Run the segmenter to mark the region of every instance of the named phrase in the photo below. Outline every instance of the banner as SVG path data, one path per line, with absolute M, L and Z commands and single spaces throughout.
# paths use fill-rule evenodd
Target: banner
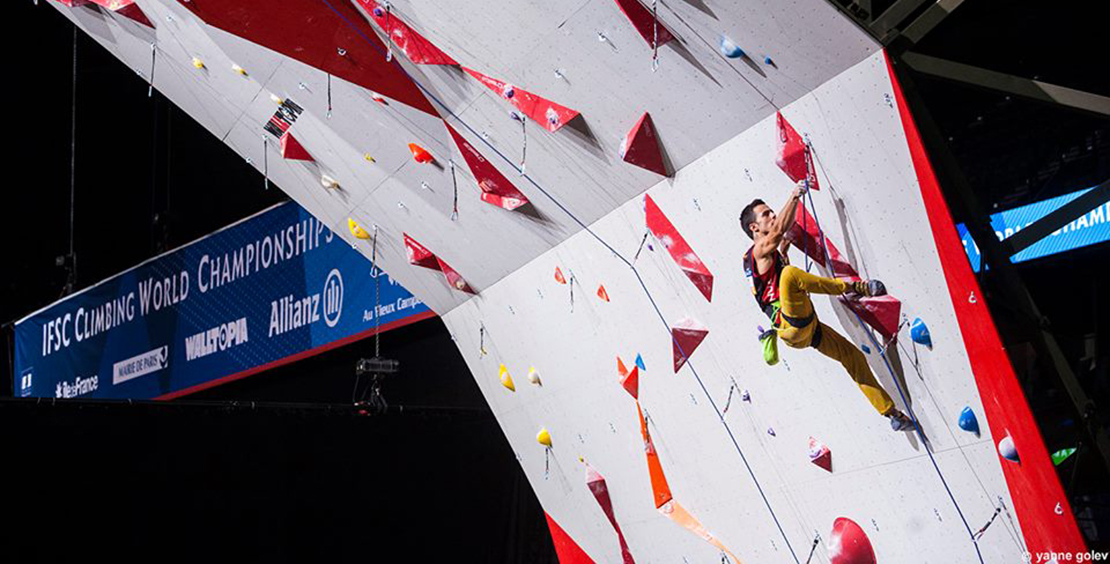
M 16 323 L 14 395 L 24 397 L 170 399 L 242 377 L 375 334 L 377 323 L 383 331 L 435 315 L 426 306 L 294 202 L 277 205 L 183 247 L 154 258 L 51 305 Z M 375 299 L 375 277 L 380 277 L 380 300 Z
M 1013 256 L 1012 262 L 1017 263 L 1095 244 L 1110 240 L 1110 201 L 1097 206 L 1055 232 Z M 991 215 L 990 222 L 996 236 L 1000 241 L 1009 237 L 1067 203 L 1092 189 L 1088 188 L 1083 190 L 997 213 Z M 981 267 L 981 255 L 978 247 L 964 224 L 958 224 L 957 229 L 974 272 L 978 272 Z

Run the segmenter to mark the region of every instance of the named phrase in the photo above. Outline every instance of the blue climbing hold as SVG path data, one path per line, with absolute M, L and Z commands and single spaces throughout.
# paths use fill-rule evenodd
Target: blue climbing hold
M 974 433 L 976 436 L 980 436 L 980 429 L 977 418 L 975 414 L 970 407 L 965 407 L 962 411 L 959 417 L 958 424 L 960 428 L 968 432 Z
M 645 371 L 647 370 L 644 362 L 641 355 L 638 353 L 636 358 L 635 361 L 636 366 L 641 370 Z
M 928 328 L 924 322 L 919 318 L 915 318 L 911 325 L 910 332 L 911 339 L 916 343 L 920 344 L 932 350 L 932 345 L 931 336 Z
M 744 51 L 734 43 L 731 39 L 724 35 L 721 35 L 719 47 L 722 54 L 729 58 L 739 58 L 745 56 Z
M 377 7 L 373 9 L 373 14 L 377 17 L 381 17 L 384 15 L 384 11 L 379 7 Z
M 871 352 L 870 348 L 866 345 L 861 345 L 861 347 L 862 351 L 866 354 L 870 354 Z
M 768 56 L 765 56 L 764 61 L 765 64 L 768 65 L 773 66 L 774 64 L 773 60 Z

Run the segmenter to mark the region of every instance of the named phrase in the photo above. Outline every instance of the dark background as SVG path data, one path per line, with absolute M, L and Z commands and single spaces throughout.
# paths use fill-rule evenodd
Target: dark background
M 541 508 L 442 323 L 433 319 L 385 334 L 382 354 L 402 361 L 402 374 L 387 379 L 383 394 L 394 410 L 367 418 L 350 409 L 356 359 L 372 356 L 373 341 L 365 341 L 174 402 L 124 404 L 108 402 L 0 400 L 5 515 L 17 517 L 0 531 L 20 562 L 70 560 L 65 555 L 136 551 L 196 559 L 289 561 L 365 559 L 371 561 L 451 559 L 488 562 L 548 562 L 554 557 Z M 286 198 L 277 188 L 265 190 L 259 173 L 156 92 L 148 99 L 146 82 L 84 35 L 77 36 L 75 201 L 73 231 L 69 230 L 73 67 L 73 27 L 51 7 L 10 0 L 5 41 L 5 160 L 9 171 L 1 200 L 0 322 L 17 319 L 63 296 L 68 270 L 54 263 L 73 244 L 78 261 L 72 289 L 80 289 Z M 1085 188 L 1110 178 L 1110 126 L 1106 118 L 910 73 L 961 170 L 984 205 L 994 212 Z M 1099 4 L 970 0 L 938 27 L 914 51 L 1110 96 Z M 1052 365 L 1034 351 L 1027 328 L 1039 325 L 998 297 L 996 275 L 986 271 L 979 279 L 1050 451 L 1080 445 L 1080 453 L 1057 469 L 1092 548 L 1106 547 L 1110 522 L 1110 479 Z M 1100 406 L 1110 405 L 1106 281 L 1107 244 L 1020 264 L 1019 271 L 1085 389 Z M 4 330 L 0 394 L 11 396 L 10 331 Z M 1093 416 L 1103 426 L 1108 415 L 1100 408 Z

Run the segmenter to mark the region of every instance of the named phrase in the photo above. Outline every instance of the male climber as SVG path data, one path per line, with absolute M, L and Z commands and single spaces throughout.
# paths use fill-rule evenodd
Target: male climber
M 814 347 L 824 355 L 840 362 L 876 410 L 890 420 L 892 430 L 902 431 L 913 429 L 913 421 L 896 408 L 889 395 L 874 377 L 863 353 L 845 338 L 817 319 L 809 293 L 830 295 L 853 294 L 860 296 L 884 295 L 886 291 L 882 283 L 876 280 L 848 282 L 814 275 L 789 265 L 785 252 L 790 243 L 784 236 L 794 224 L 796 208 L 805 188 L 796 187 L 778 215 L 760 199 L 755 199 L 743 209 L 740 218 L 743 230 L 755 242 L 744 256 L 744 267 L 751 276 L 755 298 L 761 309 L 767 314 L 778 337 L 792 348 Z

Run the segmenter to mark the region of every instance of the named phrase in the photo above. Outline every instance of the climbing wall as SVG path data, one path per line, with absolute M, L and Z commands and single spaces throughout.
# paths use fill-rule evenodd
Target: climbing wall
M 1025 551 L 1081 551 L 1083 542 L 977 288 L 886 55 L 823 0 L 672 1 L 600 0 L 560 3 L 432 2 L 355 0 L 142 0 L 52 4 L 243 157 L 383 268 L 443 317 L 546 511 L 563 562 L 1017 562 Z M 837 364 L 813 350 L 780 349 L 782 362 L 767 366 L 757 337 L 769 324 L 753 300 L 741 260 L 750 243 L 739 226 L 740 209 L 757 196 L 778 210 L 798 180 L 812 188 L 798 217 L 791 262 L 817 274 L 883 279 L 891 296 L 854 302 L 819 296 L 814 301 L 819 319 L 862 350 L 879 382 L 915 421 L 914 431 L 894 432 Z

